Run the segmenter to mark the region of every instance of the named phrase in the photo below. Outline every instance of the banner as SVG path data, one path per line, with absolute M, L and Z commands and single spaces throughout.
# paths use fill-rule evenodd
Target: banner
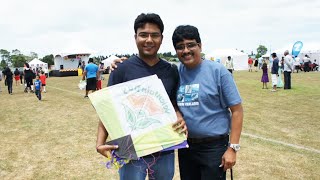
M 292 53 L 291 53 L 294 57 L 298 56 L 303 46 L 303 43 L 301 41 L 296 41 L 298 42 L 294 43 L 292 50 Z

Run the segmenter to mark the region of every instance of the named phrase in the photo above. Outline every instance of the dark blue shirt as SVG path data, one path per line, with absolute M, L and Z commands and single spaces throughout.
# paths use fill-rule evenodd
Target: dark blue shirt
M 179 82 L 179 76 L 177 66 L 169 63 L 161 59 L 158 63 L 153 66 L 150 66 L 137 56 L 132 56 L 127 60 L 122 63 L 117 64 L 118 68 L 110 74 L 108 85 L 109 86 L 117 84 L 136 79 L 156 74 L 162 81 L 166 90 L 166 91 L 172 102 L 176 100 L 176 94 Z
M 37 80 L 34 82 L 35 90 L 41 90 L 41 86 L 42 84 L 39 78 L 38 80 Z
M 279 61 L 277 57 L 276 59 L 274 59 L 272 67 L 271 74 L 278 74 L 279 65 Z

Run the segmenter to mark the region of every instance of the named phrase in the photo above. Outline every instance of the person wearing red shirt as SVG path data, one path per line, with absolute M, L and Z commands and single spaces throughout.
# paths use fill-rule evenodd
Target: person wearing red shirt
M 42 85 L 42 90 L 45 94 L 46 92 L 46 88 L 45 90 L 46 84 L 46 77 L 44 72 L 42 70 L 41 72 L 40 78 Z
M 250 56 L 248 60 L 249 72 L 252 72 L 252 68 L 253 60 Z

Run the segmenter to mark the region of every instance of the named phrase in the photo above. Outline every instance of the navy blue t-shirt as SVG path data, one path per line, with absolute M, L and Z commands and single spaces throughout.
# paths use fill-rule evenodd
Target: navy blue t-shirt
M 179 76 L 177 66 L 161 59 L 158 63 L 153 66 L 150 66 L 137 56 L 131 56 L 130 58 L 122 63 L 117 63 L 117 69 L 111 73 L 109 77 L 108 86 L 117 84 L 136 79 L 156 74 L 162 81 L 166 90 L 168 95 L 172 102 L 174 102 L 176 98 L 176 94 L 179 82 Z

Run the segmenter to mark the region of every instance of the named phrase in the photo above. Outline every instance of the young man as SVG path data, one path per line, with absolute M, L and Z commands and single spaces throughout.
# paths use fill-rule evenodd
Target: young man
M 175 106 L 175 102 L 177 87 L 179 81 L 179 77 L 177 67 L 161 59 L 156 55 L 162 42 L 164 26 L 160 17 L 156 14 L 141 14 L 135 19 L 134 28 L 135 33 L 134 38 L 139 52 L 137 56 L 133 56 L 121 64 L 118 64 L 117 70 L 113 71 L 110 75 L 108 83 L 108 86 L 156 74 L 162 81 L 169 97 Z M 148 173 L 149 179 L 166 180 L 172 180 L 174 173 L 174 151 L 167 151 L 152 154 L 141 158 L 138 160 L 133 160 L 119 169 L 120 180 L 144 180 Z M 117 146 L 104 145 L 108 134 L 108 133 L 100 120 L 98 130 L 97 144 L 96 148 L 99 153 L 107 157 L 107 152 L 117 148 Z M 185 132 L 186 128 L 185 124 L 179 112 L 177 112 L 178 120 L 173 126 L 176 130 L 182 128 L 183 128 L 181 132 Z
M 97 79 L 99 76 L 98 66 L 93 63 L 93 58 L 89 58 L 88 64 L 89 65 L 85 66 L 82 80 L 85 80 L 85 78 L 87 82 L 86 89 L 86 93 L 84 97 L 84 98 L 88 98 L 88 94 L 90 90 L 95 93 L 97 84 Z
M 201 54 L 202 46 L 200 36 L 196 27 L 187 25 L 185 26 L 178 26 L 175 30 L 172 37 L 173 44 L 181 64 L 179 70 L 180 80 L 177 98 L 177 103 L 188 128 L 188 140 L 189 148 L 185 149 L 179 149 L 179 159 L 180 175 L 182 180 L 207 179 L 226 179 L 226 175 L 225 171 L 235 165 L 236 161 L 236 154 L 240 147 L 239 143 L 243 119 L 243 111 L 241 103 L 241 99 L 231 73 L 222 65 L 213 61 L 201 59 Z
M 279 73 L 278 75 L 279 65 L 279 61 L 277 57 L 276 53 L 272 53 L 272 55 L 273 63 L 271 69 L 271 74 L 273 89 L 270 91 L 275 92 L 276 92 L 277 88 L 278 80 Z

